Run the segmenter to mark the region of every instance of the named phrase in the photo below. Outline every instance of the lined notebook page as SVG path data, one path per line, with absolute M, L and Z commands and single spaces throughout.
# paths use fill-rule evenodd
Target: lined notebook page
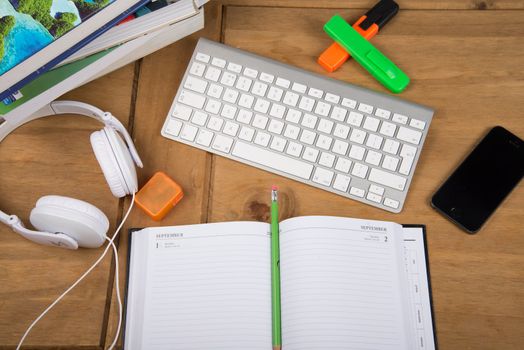
M 126 327 L 126 349 L 179 349 L 183 350 L 198 349 L 271 349 L 271 297 L 269 225 L 262 223 L 235 222 L 147 229 L 133 233 L 130 272 L 130 289 Z M 133 253 L 142 259 L 141 264 L 134 259 Z M 147 257 L 139 256 L 147 248 Z
M 407 295 L 407 277 L 404 256 L 401 225 L 375 221 L 326 217 L 302 217 L 287 220 L 281 223 L 280 248 L 282 319 L 282 332 L 283 350 L 321 349 L 325 350 L 370 349 L 411 349 L 413 344 L 409 317 L 410 311 Z

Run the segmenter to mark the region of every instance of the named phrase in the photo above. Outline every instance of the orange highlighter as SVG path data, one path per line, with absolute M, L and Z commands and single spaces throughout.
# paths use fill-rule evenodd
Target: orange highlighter
M 389 0 L 381 0 L 371 9 L 354 23 L 352 27 L 367 40 L 369 40 L 377 34 L 380 28 L 386 24 L 389 20 L 395 16 L 399 9 L 398 5 L 395 1 Z M 333 72 L 339 68 L 344 62 L 348 60 L 350 56 L 348 52 L 337 43 L 335 42 L 325 50 L 319 57 L 317 61 L 323 68 L 329 72 Z

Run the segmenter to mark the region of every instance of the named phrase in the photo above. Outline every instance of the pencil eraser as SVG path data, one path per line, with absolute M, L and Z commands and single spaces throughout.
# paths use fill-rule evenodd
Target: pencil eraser
M 151 178 L 138 192 L 135 197 L 135 204 L 143 210 L 149 216 L 154 220 L 158 221 L 165 217 L 165 216 L 184 196 L 182 188 L 173 180 L 169 176 L 162 172 L 156 172 Z

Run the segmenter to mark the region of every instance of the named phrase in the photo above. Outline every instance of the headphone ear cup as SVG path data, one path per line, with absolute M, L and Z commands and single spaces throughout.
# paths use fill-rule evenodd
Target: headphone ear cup
M 95 248 L 99 247 L 104 243 L 109 226 L 109 221 L 103 212 L 94 206 L 86 202 L 68 197 L 57 196 L 51 195 L 40 198 L 31 212 L 30 217 L 31 224 L 37 229 L 41 231 L 55 233 L 62 233 L 74 239 L 80 247 L 91 248 Z
M 131 155 L 129 148 L 120 135 L 115 129 L 106 126 L 103 130 L 106 137 L 117 162 L 118 168 L 121 174 L 127 190 L 127 194 L 131 194 L 138 191 L 138 184 L 135 163 Z
M 92 133 L 90 139 L 95 156 L 105 177 L 111 191 L 115 197 L 120 198 L 126 196 L 128 193 L 123 177 L 122 173 L 118 167 L 118 164 L 103 129 Z

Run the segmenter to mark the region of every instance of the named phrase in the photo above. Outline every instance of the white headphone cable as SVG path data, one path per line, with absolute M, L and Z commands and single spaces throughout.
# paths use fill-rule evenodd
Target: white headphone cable
M 116 247 L 113 242 L 127 219 L 134 205 L 135 193 L 133 193 L 131 203 L 126 213 L 121 222 L 110 239 L 108 244 L 100 256 L 82 276 L 81 276 L 38 316 L 27 329 L 18 344 L 16 350 L 20 350 L 21 347 L 25 339 L 36 324 L 60 301 L 73 289 L 101 262 L 108 252 L 109 248 L 113 247 L 114 251 L 116 252 Z M 117 285 L 117 297 L 119 304 L 119 321 L 116 335 L 110 348 L 111 349 L 113 348 L 117 341 L 120 329 L 122 317 L 122 306 L 120 296 L 120 292 L 118 284 L 118 257 L 115 256 L 116 260 L 115 267 L 116 268 L 115 277 Z

